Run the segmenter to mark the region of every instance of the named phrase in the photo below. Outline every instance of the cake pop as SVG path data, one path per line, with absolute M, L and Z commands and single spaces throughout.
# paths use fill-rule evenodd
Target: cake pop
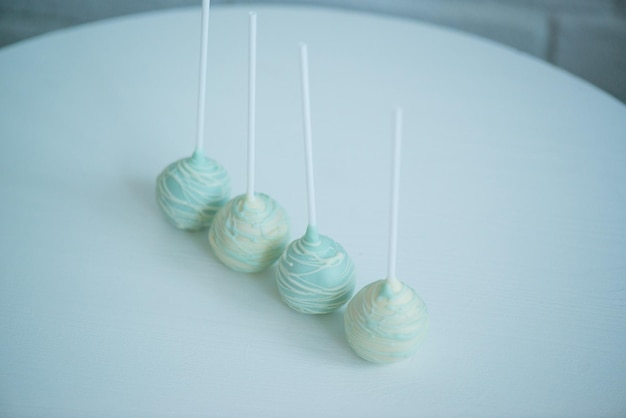
M 205 156 L 203 148 L 207 57 L 207 44 L 210 1 L 204 0 L 202 10 L 202 25 L 200 79 L 198 98 L 198 111 L 197 142 L 195 150 L 191 157 L 179 160 L 167 166 L 157 178 L 156 197 L 158 205 L 169 221 L 179 229 L 196 230 L 210 226 L 212 220 L 218 209 L 226 203 L 230 195 L 230 179 L 224 167 L 214 160 Z
M 289 224 L 286 212 L 275 200 L 263 193 L 256 193 L 254 189 L 255 137 L 256 63 L 256 13 L 250 12 L 250 19 L 249 99 L 247 178 L 247 192 L 232 199 L 217 213 L 209 231 L 209 243 L 214 253 L 220 261 L 235 271 L 248 272 L 259 272 L 264 270 L 275 262 L 280 256 L 289 240 Z
M 331 238 L 318 233 L 316 225 L 316 216 L 312 151 L 312 144 L 308 74 L 308 60 L 307 45 L 300 44 L 305 144 L 309 223 L 304 236 L 290 243 L 278 262 L 277 275 L 278 288 L 282 299 L 288 306 L 297 311 L 310 314 L 323 314 L 331 312 L 344 305 L 350 298 L 354 290 L 355 282 L 353 262 L 342 246 Z
M 400 156 L 402 121 L 402 111 L 399 107 L 396 112 L 394 158 L 392 182 L 392 188 L 388 275 L 386 279 L 373 282 L 361 289 L 348 304 L 344 317 L 346 338 L 352 349 L 361 357 L 372 362 L 381 363 L 390 363 L 406 359 L 415 353 L 428 328 L 428 319 L 426 306 L 413 289 L 396 278 L 395 270 L 396 265 L 397 225 Z

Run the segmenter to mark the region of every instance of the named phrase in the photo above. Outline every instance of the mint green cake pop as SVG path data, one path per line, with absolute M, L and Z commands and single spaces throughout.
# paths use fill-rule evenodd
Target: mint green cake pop
M 216 161 L 205 156 L 202 152 L 197 151 L 190 157 L 176 161 L 164 169 L 157 179 L 156 195 L 159 206 L 169 221 L 179 229 L 194 230 L 209 227 L 217 211 L 228 201 L 230 194 L 230 179 L 225 169 Z
M 294 310 L 309 314 L 325 314 L 340 308 L 350 299 L 355 286 L 354 263 L 341 245 L 327 236 L 319 234 L 317 230 L 314 183 L 308 76 L 308 54 L 306 45 L 301 43 L 300 48 L 303 97 L 306 176 L 307 182 L 309 223 L 304 236 L 290 243 L 278 262 L 277 275 L 278 290 L 283 301 Z
M 288 306 L 297 311 L 309 314 L 323 314 L 331 312 L 339 308 L 348 302 L 354 290 L 355 284 L 354 265 L 350 257 L 340 244 L 328 237 L 317 233 L 316 227 L 309 226 L 304 236 L 290 243 L 278 262 L 277 275 L 277 282 L 280 295 L 282 299 Z
M 209 10 L 209 1 L 203 1 L 201 27 L 202 25 L 200 79 L 198 97 L 198 111 L 197 142 L 195 150 L 191 157 L 179 160 L 167 166 L 157 178 L 156 193 L 156 200 L 161 210 L 170 222 L 178 228 L 186 230 L 194 230 L 209 227 L 216 213 L 227 201 L 230 195 L 230 179 L 224 167 L 212 159 L 206 157 L 203 150 L 205 96 L 206 86 L 208 26 Z

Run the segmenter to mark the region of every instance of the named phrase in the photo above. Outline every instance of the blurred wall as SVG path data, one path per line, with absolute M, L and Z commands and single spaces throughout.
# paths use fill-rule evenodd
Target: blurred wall
M 533 55 L 565 69 L 587 80 L 626 103 L 626 0 L 270 0 L 265 3 L 284 3 L 317 4 L 406 17 L 435 23 L 473 33 L 497 41 Z M 0 0 L 0 46 L 52 30 L 75 24 L 121 15 L 171 7 L 198 6 L 201 0 Z M 264 3 L 256 0 L 213 0 L 211 4 Z

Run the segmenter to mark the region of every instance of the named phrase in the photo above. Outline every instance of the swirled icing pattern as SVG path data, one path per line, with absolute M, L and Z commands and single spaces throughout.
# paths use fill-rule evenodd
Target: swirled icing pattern
M 217 211 L 227 202 L 230 195 L 230 178 L 224 168 L 218 162 L 206 157 L 201 151 L 195 151 L 191 157 L 179 160 L 166 167 L 157 178 L 156 198 L 159 206 L 169 221 L 179 229 L 195 230 L 210 226 Z
M 231 199 L 217 214 L 209 231 L 209 242 L 214 253 L 225 265 L 236 271 L 247 272 L 256 272 L 263 271 L 278 259 L 287 245 L 289 238 L 289 227 L 287 214 L 277 202 L 263 193 L 255 193 L 255 199 L 250 199 L 244 194 Z
M 290 243 L 278 261 L 277 278 L 278 288 L 282 299 L 288 306 L 297 311 L 310 314 L 323 314 L 331 312 L 342 306 L 350 299 L 355 287 L 354 264 L 349 256 L 340 244 L 328 237 L 317 233 L 316 228 L 308 226 L 305 236 Z
M 345 332 L 348 343 L 359 356 L 367 360 L 378 363 L 389 363 L 399 361 L 409 357 L 414 353 L 425 336 L 428 326 L 428 319 L 426 306 L 413 289 L 397 280 L 393 285 L 386 280 L 379 280 L 368 285 L 359 291 L 349 303 L 344 316 L 345 324 Z

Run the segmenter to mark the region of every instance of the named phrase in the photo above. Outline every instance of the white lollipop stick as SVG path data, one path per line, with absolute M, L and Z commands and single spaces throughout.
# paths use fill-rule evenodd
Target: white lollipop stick
M 197 138 L 196 151 L 203 151 L 203 144 L 205 121 L 206 82 L 207 62 L 208 36 L 209 15 L 210 5 L 210 0 L 203 0 L 202 5 L 201 34 L 201 48 L 200 71 L 200 76 L 198 98 L 198 110 L 197 133 Z
M 257 24 L 256 13 L 250 11 L 249 16 L 249 88 L 248 119 L 248 144 L 247 167 L 247 199 L 250 200 L 254 199 L 255 181 L 255 142 L 256 120 L 256 32 Z
M 308 72 L 308 50 L 306 44 L 300 42 L 301 74 L 302 95 L 304 128 L 306 165 L 307 190 L 308 198 L 308 206 L 309 226 L 316 227 L 316 215 L 315 192 L 313 167 L 312 144 L 311 122 L 310 109 L 309 79 Z
M 390 212 L 390 226 L 389 245 L 388 274 L 387 279 L 390 284 L 394 285 L 398 283 L 396 276 L 396 264 L 397 242 L 399 195 L 400 168 L 402 133 L 403 111 L 401 107 L 396 107 L 395 112 L 394 146 L 392 172 L 392 188 Z

